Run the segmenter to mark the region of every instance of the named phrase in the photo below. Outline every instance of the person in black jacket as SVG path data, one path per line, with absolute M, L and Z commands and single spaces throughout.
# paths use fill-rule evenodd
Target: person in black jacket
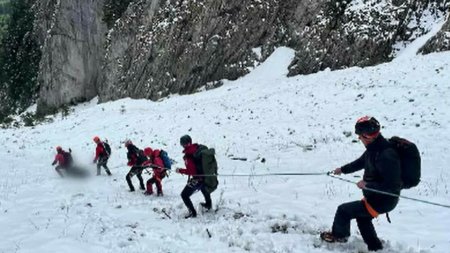
M 134 145 L 133 144 L 129 139 L 125 143 L 128 152 L 127 153 L 128 164 L 126 165 L 131 166 L 131 168 L 129 172 L 128 172 L 126 176 L 126 180 L 131 192 L 135 191 L 135 189 L 132 183 L 131 178 L 135 175 L 136 175 L 139 181 L 141 190 L 145 190 L 145 187 L 144 182 L 142 177 L 142 173 L 144 168 L 142 165 L 147 159 L 141 150 Z
M 339 206 L 336 212 L 331 232 L 325 232 L 321 233 L 321 239 L 327 242 L 346 242 L 350 234 L 350 223 L 352 219 L 356 219 L 357 224 L 363 239 L 368 246 L 368 251 L 375 251 L 380 250 L 384 247 L 377 235 L 372 223 L 372 219 L 383 213 L 387 213 L 393 210 L 399 201 L 398 197 L 386 195 L 367 190 L 372 189 L 399 195 L 402 186 L 401 175 L 400 159 L 397 153 L 387 140 L 381 135 L 379 122 L 373 117 L 366 116 L 359 119 L 355 126 L 355 132 L 366 148 L 366 150 L 360 158 L 340 168 L 336 169 L 332 172 L 336 175 L 352 173 L 364 169 L 363 179 L 356 184 L 363 192 L 364 198 L 360 201 L 345 203 Z

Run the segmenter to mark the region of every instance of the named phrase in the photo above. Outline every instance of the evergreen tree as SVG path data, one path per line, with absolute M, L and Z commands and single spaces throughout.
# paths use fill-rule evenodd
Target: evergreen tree
M 33 33 L 33 29 L 34 13 L 32 9 L 35 0 L 16 0 L 11 2 L 11 15 L 6 33 L 2 41 L 0 60 L 0 95 L 4 96 L 3 98 L 6 103 L 2 103 L 0 110 L 0 122 L 9 114 L 22 111 L 27 107 L 31 105 L 38 92 L 37 82 L 37 78 L 41 53 L 37 40 Z

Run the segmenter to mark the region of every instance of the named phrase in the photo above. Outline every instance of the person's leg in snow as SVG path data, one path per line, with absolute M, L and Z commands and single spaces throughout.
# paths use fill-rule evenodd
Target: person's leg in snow
M 132 183 L 131 179 L 134 175 L 138 175 L 138 179 L 139 177 L 139 173 L 140 168 L 134 167 L 132 167 L 128 173 L 127 172 L 126 179 L 127 183 L 129 187 L 131 192 L 135 191 L 135 189 Z M 142 176 L 140 176 L 140 182 L 141 180 L 143 181 Z M 142 181 L 141 186 L 143 185 L 143 182 Z M 142 169 L 140 172 L 142 173 Z
M 155 177 L 153 177 L 149 179 L 146 184 L 147 188 L 147 189 L 144 194 L 147 195 L 152 195 L 153 193 L 153 186 L 152 186 L 155 181 Z
M 100 158 L 99 159 L 99 160 L 97 164 L 97 175 L 98 177 L 101 173 L 101 167 L 103 167 L 108 176 L 110 176 L 112 175 L 108 167 L 107 168 L 108 157 L 102 157 Z
M 140 189 L 143 190 L 145 190 L 145 186 L 142 176 L 143 169 L 142 168 L 138 168 L 137 173 L 136 175 L 139 180 L 140 185 Z
M 205 199 L 205 202 L 200 204 L 206 209 L 209 210 L 212 208 L 212 202 L 210 194 L 203 186 L 201 189 L 201 191 Z
M 65 169 L 59 165 L 55 167 L 55 169 L 59 176 L 63 178 L 64 176 L 62 172 L 61 171 Z
M 374 251 L 382 249 L 382 245 L 381 242 L 377 236 L 376 232 L 372 223 L 373 218 L 366 208 L 363 201 L 355 201 L 351 202 L 345 203 L 339 206 L 336 212 L 333 224 L 332 231 L 323 233 L 321 235 L 322 240 L 329 242 L 346 242 L 348 237 L 350 236 L 350 224 L 352 219 L 356 219 L 359 228 L 362 236 L 367 245 L 369 250 Z
M 181 195 L 182 199 L 189 211 L 189 213 L 184 217 L 187 218 L 195 218 L 197 215 L 197 213 L 192 202 L 190 198 L 190 196 L 194 193 L 201 187 L 201 183 L 196 180 L 191 179 L 190 181 L 185 187 L 181 193 Z
M 164 175 L 164 174 L 160 176 L 162 177 L 155 177 L 155 182 L 157 190 L 157 196 L 163 196 L 162 185 L 162 179 L 166 176 Z

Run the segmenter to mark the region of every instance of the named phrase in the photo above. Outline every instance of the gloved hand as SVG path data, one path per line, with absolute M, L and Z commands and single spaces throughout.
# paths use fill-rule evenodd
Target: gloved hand
M 97 161 L 95 158 L 93 161 L 94 165 Z
M 176 168 L 175 172 L 178 173 L 180 173 L 181 168 Z
M 53 167 L 56 163 L 56 162 L 57 161 L 52 162 L 51 166 L 52 165 Z
M 334 175 L 338 175 L 342 174 L 342 172 L 341 168 L 337 168 L 333 171 L 332 171 Z

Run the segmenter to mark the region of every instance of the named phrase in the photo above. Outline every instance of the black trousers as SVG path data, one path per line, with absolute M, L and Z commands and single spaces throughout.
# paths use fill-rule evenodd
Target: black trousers
M 203 186 L 204 186 L 203 182 L 196 179 L 190 179 L 185 187 L 181 193 L 181 198 L 182 196 L 183 201 L 190 212 L 196 214 L 196 211 L 190 198 L 190 196 L 199 190 L 201 191 L 205 199 L 205 206 L 212 206 L 212 203 L 210 193 L 205 190 Z
M 141 190 L 145 190 L 145 187 L 142 176 L 143 168 L 141 167 L 132 167 L 126 176 L 126 180 L 131 191 L 133 191 L 135 190 L 133 185 L 131 179 L 134 175 L 136 175 L 139 181 Z
M 60 177 L 71 176 L 69 177 L 80 178 L 84 178 L 89 176 L 89 172 L 86 170 L 77 166 L 73 165 L 68 166 L 64 166 L 58 165 L 55 169 L 59 175 Z M 62 172 L 63 170 L 64 172 L 64 173 Z
M 350 236 L 350 224 L 352 219 L 356 219 L 357 224 L 364 242 L 368 245 L 368 250 L 377 250 L 382 249 L 382 245 L 379 239 L 372 223 L 373 218 L 369 213 L 366 208 L 364 202 L 360 201 L 351 202 L 345 203 L 339 206 L 336 212 L 332 229 L 332 232 L 334 236 L 341 238 Z
M 111 173 L 108 167 L 107 168 L 107 163 L 109 158 L 107 157 L 100 157 L 97 163 L 97 175 L 100 175 L 101 173 L 101 167 L 103 167 L 104 168 L 106 173 L 109 175 L 111 175 Z

